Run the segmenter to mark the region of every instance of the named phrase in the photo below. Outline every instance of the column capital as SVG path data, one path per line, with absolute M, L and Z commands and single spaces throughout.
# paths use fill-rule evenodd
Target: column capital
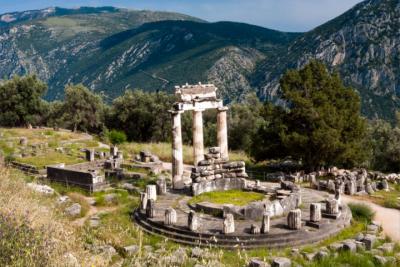
M 225 106 L 217 108 L 218 112 L 223 112 L 229 110 L 229 108 Z

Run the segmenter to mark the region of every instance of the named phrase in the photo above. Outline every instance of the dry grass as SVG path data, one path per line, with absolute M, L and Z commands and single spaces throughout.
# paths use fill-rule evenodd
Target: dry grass
M 68 220 L 58 208 L 54 197 L 46 197 L 34 192 L 26 186 L 21 173 L 17 172 L 12 172 L 8 169 L 0 168 L 0 215 L 5 216 L 12 216 L 14 229 L 16 232 L 20 231 L 22 225 L 28 225 L 29 229 L 41 244 L 33 243 L 40 246 L 40 255 L 46 255 L 46 262 L 43 258 L 38 260 L 28 253 L 37 253 L 36 249 L 26 244 L 29 248 L 28 252 L 10 257 L 12 261 L 1 262 L 8 259 L 0 257 L 0 266 L 21 266 L 21 262 L 26 266 L 66 266 L 67 262 L 66 257 L 70 252 L 76 258 L 78 262 L 84 266 L 107 266 L 107 260 L 101 256 L 95 256 L 91 255 L 84 249 L 82 241 L 80 238 L 80 230 L 72 226 Z M 12 251 L 16 253 L 27 249 L 15 247 Z M 9 240 L 8 244 L 14 242 L 16 240 Z M 7 241 L 3 242 L 7 245 Z M 17 242 L 17 244 L 24 245 Z

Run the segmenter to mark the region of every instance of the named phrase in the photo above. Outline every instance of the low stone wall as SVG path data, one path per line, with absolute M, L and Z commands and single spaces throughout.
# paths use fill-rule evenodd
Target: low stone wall
M 72 185 L 80 187 L 90 191 L 96 191 L 102 189 L 106 184 L 103 176 L 97 176 L 95 173 L 70 169 L 51 166 L 47 166 L 47 178 L 52 181 L 63 183 L 67 185 Z
M 13 161 L 10 163 L 11 167 L 15 168 L 27 173 L 35 174 L 39 174 L 39 169 L 38 171 L 37 167 L 27 164 L 16 162 L 17 161 Z
M 195 196 L 206 192 L 219 191 L 223 191 L 227 190 L 238 189 L 242 190 L 242 189 L 246 188 L 246 179 L 242 178 L 219 178 L 221 179 L 217 179 L 209 181 L 202 181 L 197 183 L 193 183 L 191 189 L 192 187 L 192 192 L 193 196 Z
M 216 204 L 207 202 L 202 202 L 190 206 L 194 209 L 211 215 L 217 216 L 221 216 L 225 213 L 230 213 L 234 215 L 235 219 L 254 220 L 261 220 L 264 214 L 268 213 L 272 217 L 279 217 L 288 214 L 292 210 L 298 208 L 301 201 L 301 197 L 300 193 L 292 193 L 284 198 L 273 200 L 265 200 L 253 202 L 245 206 L 225 205 Z

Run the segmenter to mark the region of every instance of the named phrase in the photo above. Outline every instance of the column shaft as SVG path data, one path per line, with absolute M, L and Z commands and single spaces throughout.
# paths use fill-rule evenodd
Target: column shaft
M 197 166 L 198 162 L 204 159 L 204 155 L 203 134 L 203 126 L 202 111 L 204 110 L 194 110 L 193 113 L 193 128 L 192 126 L 193 134 L 193 149 L 194 161 L 194 165 Z
M 227 109 L 228 108 L 224 107 L 218 109 L 217 120 L 217 132 L 218 146 L 220 147 L 221 153 L 221 157 L 225 159 L 229 159 L 228 148 L 227 126 Z
M 182 185 L 183 173 L 184 169 L 183 162 L 183 151 L 182 144 L 181 121 L 181 111 L 173 111 L 172 114 L 172 139 L 173 137 L 172 146 L 172 167 L 173 189 L 179 189 Z

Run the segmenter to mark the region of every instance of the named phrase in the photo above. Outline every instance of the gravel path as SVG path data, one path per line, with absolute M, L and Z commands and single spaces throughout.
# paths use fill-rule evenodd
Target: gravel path
M 384 233 L 395 241 L 400 242 L 400 210 L 392 209 L 383 207 L 366 200 L 359 200 L 352 197 L 346 195 L 342 195 L 342 200 L 346 203 L 353 203 L 366 204 L 372 208 L 376 213 L 374 220 L 380 223 L 382 226 Z

